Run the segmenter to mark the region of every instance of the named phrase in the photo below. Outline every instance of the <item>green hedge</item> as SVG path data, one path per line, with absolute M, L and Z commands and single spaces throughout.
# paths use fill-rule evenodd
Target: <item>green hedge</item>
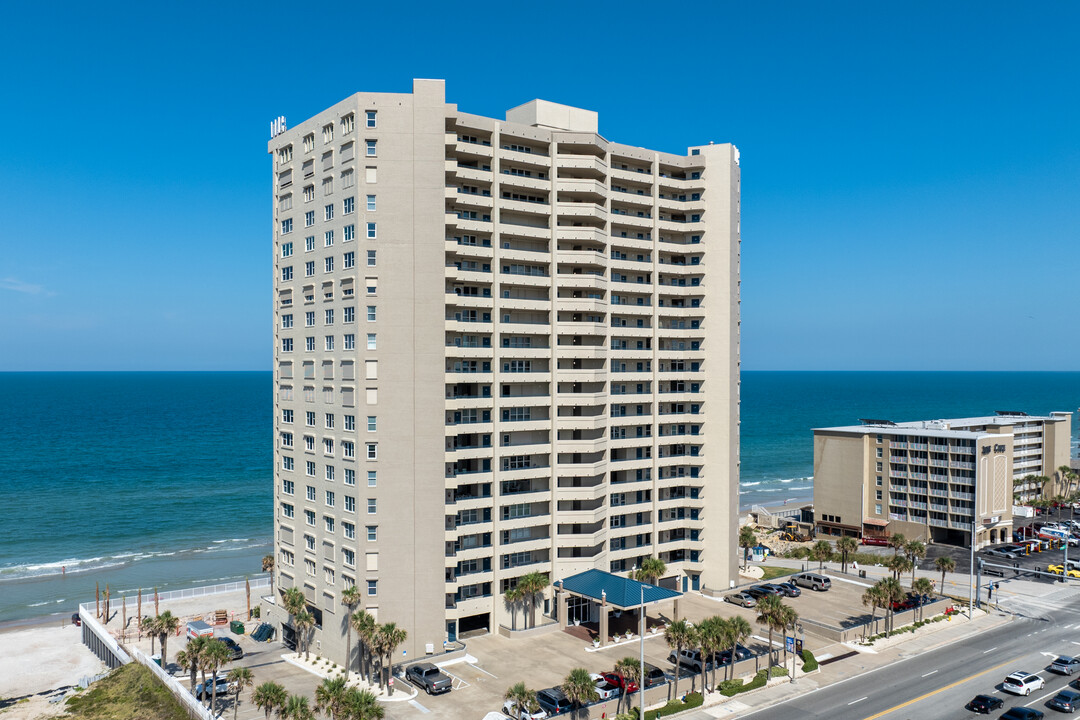
M 659 709 L 646 711 L 645 716 L 645 720 L 654 720 L 686 710 L 700 707 L 704 701 L 704 697 L 699 693 L 693 692 L 685 695 L 685 701 L 676 699 L 669 701 L 666 705 Z M 632 708 L 631 712 L 625 714 L 634 720 L 638 719 L 638 708 Z
M 789 673 L 786 667 L 778 666 L 774 666 L 771 670 L 771 678 L 787 676 Z
M 744 683 L 742 679 L 736 679 L 724 681 L 720 684 L 720 690 L 721 694 L 730 697 L 740 693 L 763 687 L 767 684 L 768 671 L 763 669 L 758 671 L 753 680 L 749 683 Z
M 805 649 L 802 651 L 803 669 L 804 672 L 811 672 L 819 668 L 819 664 L 810 650 Z

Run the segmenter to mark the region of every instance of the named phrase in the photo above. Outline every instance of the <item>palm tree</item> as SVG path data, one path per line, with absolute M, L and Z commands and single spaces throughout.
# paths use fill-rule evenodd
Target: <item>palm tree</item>
M 777 624 L 777 629 L 781 631 L 785 637 L 784 648 L 784 663 L 786 668 L 787 657 L 788 656 L 786 639 L 788 629 L 794 630 L 799 618 L 797 611 L 792 607 L 787 605 L 783 605 L 776 618 Z
M 667 625 L 663 635 L 669 647 L 675 650 L 676 660 L 674 687 L 674 697 L 678 697 L 678 681 L 680 673 L 680 661 L 682 648 L 688 646 L 692 641 L 692 637 L 693 631 L 690 625 L 684 620 L 677 620 Z
M 740 527 L 738 543 L 744 552 L 744 560 L 743 565 L 746 566 L 748 562 L 749 550 L 758 543 L 754 529 L 748 525 Z
M 906 539 L 904 535 L 899 533 L 896 533 L 889 537 L 889 545 L 894 549 L 894 555 L 900 552 L 906 545 Z
M 155 646 L 158 636 L 157 628 L 158 618 L 154 617 L 146 616 L 140 620 L 140 624 L 143 632 L 150 636 L 152 645 L 151 650 L 151 655 L 155 654 Z
M 770 673 L 773 665 L 774 651 L 772 639 L 774 629 L 777 628 L 781 613 L 783 612 L 783 603 L 779 596 L 773 595 L 767 595 L 759 600 L 756 607 L 758 614 L 756 619 L 758 623 L 767 626 L 768 630 L 768 639 L 769 665 Z
M 360 650 L 358 660 L 361 676 L 365 676 L 365 668 L 369 671 L 366 675 L 370 679 L 370 659 L 372 651 L 374 634 L 377 626 L 374 617 L 365 610 L 361 609 L 353 613 L 350 618 L 350 624 L 357 631 Z
M 711 663 L 713 667 L 713 679 L 715 679 L 715 656 L 722 647 L 726 645 L 724 631 L 725 620 L 718 616 L 713 616 L 703 620 L 699 625 L 697 634 L 698 646 L 702 656 L 701 678 L 702 682 L 702 694 L 706 689 L 706 666 Z
M 701 634 L 699 626 L 693 626 L 692 623 L 689 627 L 689 632 L 687 636 L 686 648 L 691 651 L 699 651 L 701 642 Z M 691 693 L 694 689 L 695 679 L 692 675 L 691 682 L 692 682 Z
M 216 680 L 218 671 L 223 665 L 231 660 L 232 654 L 228 647 L 222 641 L 215 639 L 211 639 L 208 643 L 203 657 L 214 681 L 211 687 L 211 713 L 216 715 L 216 704 L 217 684 Z
M 882 586 L 882 599 L 885 603 L 887 611 L 887 632 L 891 632 L 893 628 L 893 621 L 894 613 L 893 604 L 902 600 L 905 595 L 904 591 L 898 579 L 894 578 L 885 578 L 876 583 Z
M 571 704 L 579 708 L 590 702 L 594 702 L 600 698 L 595 685 L 587 669 L 582 668 L 574 668 L 568 674 L 560 687 Z
M 303 610 L 294 616 L 294 623 L 299 641 L 298 650 L 298 655 L 301 650 L 304 652 L 305 661 L 309 659 L 309 643 L 310 639 L 309 634 L 313 630 L 315 623 L 315 618 L 310 612 Z
M 516 630 L 516 605 L 523 600 L 524 595 L 519 585 L 516 585 L 507 589 L 504 595 L 504 599 L 510 611 L 512 622 L 512 629 Z
M 926 546 L 921 542 L 917 540 L 911 540 L 906 544 L 904 552 L 911 563 L 912 583 L 915 583 L 915 570 L 918 560 L 925 558 L 927 553 Z
M 839 538 L 836 543 L 836 550 L 841 553 L 842 572 L 846 573 L 849 554 L 855 553 L 858 548 L 858 544 L 855 538 L 846 535 Z
M 509 688 L 504 695 L 504 699 L 512 702 L 519 718 L 525 713 L 534 713 L 539 708 L 536 698 L 536 692 L 528 688 L 524 682 L 519 682 Z
M 921 577 L 913 581 L 912 586 L 912 590 L 922 596 L 929 596 L 933 591 L 933 585 L 931 580 L 925 577 Z M 921 601 L 918 607 L 920 620 L 922 619 L 924 609 Z
M 862 604 L 871 607 L 872 611 L 871 621 L 867 627 L 872 628 L 876 620 L 876 611 L 878 607 L 883 607 L 882 596 L 882 592 L 879 584 L 875 584 L 864 591 L 861 598 Z M 866 632 L 864 629 L 864 640 L 866 636 Z
M 342 705 L 342 716 L 348 720 L 381 720 L 384 716 L 385 710 L 372 692 L 353 687 L 346 691 Z
M 351 661 L 351 643 L 352 625 L 351 618 L 354 608 L 361 602 L 362 598 L 361 592 L 354 584 L 342 591 L 341 599 L 342 603 L 347 609 L 346 618 L 346 628 L 347 640 L 345 660 L 344 665 L 347 678 L 350 671 Z
M 657 580 L 665 574 L 667 570 L 666 565 L 663 560 L 657 557 L 647 557 L 642 560 L 640 567 L 632 577 L 639 581 L 655 585 Z
M 233 685 L 236 696 L 234 704 L 234 720 L 236 719 L 242 691 L 253 686 L 254 682 L 254 677 L 250 668 L 244 667 L 234 667 L 230 671 L 227 677 L 228 682 Z
M 283 606 L 290 615 L 294 616 L 304 609 L 308 603 L 302 590 L 293 586 L 283 592 Z
M 810 552 L 810 559 L 819 561 L 819 573 L 823 568 L 823 562 L 829 560 L 832 555 L 832 547 L 828 540 L 820 540 L 813 545 Z
M 325 678 L 315 691 L 315 712 L 327 712 L 332 720 L 340 713 L 343 708 L 346 686 L 346 679 L 340 676 L 335 678 Z
M 273 579 L 275 563 L 275 558 L 273 554 L 268 554 L 263 557 L 261 562 L 262 566 L 262 572 L 270 572 L 270 585 L 272 589 L 274 584 Z
M 535 611 L 538 598 L 542 597 L 544 591 L 550 583 L 547 574 L 538 572 L 531 572 L 519 578 L 517 586 L 521 589 L 522 595 L 526 601 L 529 609 L 529 627 L 535 627 Z
M 899 580 L 900 575 L 913 568 L 913 564 L 905 555 L 895 555 L 889 558 L 885 564 L 893 574 L 894 579 Z
M 167 667 L 167 644 L 169 636 L 176 633 L 180 626 L 180 620 L 171 613 L 172 612 L 167 610 L 155 619 L 154 628 L 159 638 L 159 643 L 161 648 L 162 664 L 162 668 Z
M 752 627 L 748 621 L 740 615 L 735 615 L 727 619 L 728 640 L 731 644 L 731 677 L 734 678 L 734 667 L 738 658 L 737 651 L 738 645 L 749 638 L 753 631 Z
M 393 695 L 393 686 L 389 686 L 389 679 L 392 672 L 393 657 L 398 647 L 407 640 L 408 634 L 406 630 L 397 626 L 393 621 L 379 627 L 377 634 L 376 644 L 387 661 L 384 671 L 390 695 Z
M 628 709 L 631 707 L 632 703 L 630 695 L 626 690 L 631 683 L 638 684 L 641 680 L 641 667 L 640 662 L 637 658 L 629 657 L 625 657 L 615 663 L 614 671 L 623 681 L 623 686 L 624 690 L 622 694 L 626 696 Z M 619 704 L 617 700 L 617 712 Z
M 281 717 L 285 720 L 315 720 L 315 716 L 309 705 L 307 697 L 299 695 L 290 695 L 282 710 L 280 712 Z
M 190 671 L 191 692 L 194 693 L 196 685 L 196 673 L 201 667 L 201 658 L 209 638 L 201 636 L 189 640 L 185 650 L 178 653 L 176 660 L 181 667 Z
M 956 562 L 951 557 L 943 556 L 935 559 L 935 568 L 941 572 L 941 581 L 940 592 L 943 596 L 945 592 L 945 576 L 947 572 L 953 572 L 956 568 Z
M 264 711 L 266 720 L 269 720 L 272 712 L 276 710 L 283 710 L 287 699 L 287 693 L 284 687 L 274 682 L 265 682 L 253 690 L 252 700 L 259 709 Z

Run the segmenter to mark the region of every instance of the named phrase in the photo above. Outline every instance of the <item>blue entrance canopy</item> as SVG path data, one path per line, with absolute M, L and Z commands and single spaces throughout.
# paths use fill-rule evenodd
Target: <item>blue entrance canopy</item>
M 644 591 L 644 603 L 648 603 L 679 598 L 683 593 L 626 578 L 596 569 L 591 569 L 555 583 L 564 589 L 576 595 L 589 598 L 599 602 L 605 597 L 608 604 L 620 609 L 629 609 L 641 607 L 642 602 L 642 587 Z

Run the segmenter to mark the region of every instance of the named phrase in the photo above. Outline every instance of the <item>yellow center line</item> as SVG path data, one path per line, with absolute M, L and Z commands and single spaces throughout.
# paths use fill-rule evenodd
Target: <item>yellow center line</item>
M 875 720 L 893 712 L 960 685 L 981 676 L 999 669 L 1007 665 L 1017 662 L 1022 656 L 1014 658 L 940 688 L 880 712 L 865 719 L 866 720 Z

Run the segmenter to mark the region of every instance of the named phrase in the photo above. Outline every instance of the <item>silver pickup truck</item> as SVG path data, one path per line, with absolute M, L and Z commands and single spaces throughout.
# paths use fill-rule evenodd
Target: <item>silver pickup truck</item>
M 452 680 L 431 663 L 420 663 L 407 668 L 406 677 L 411 683 L 424 690 L 430 695 L 445 693 L 452 690 Z

